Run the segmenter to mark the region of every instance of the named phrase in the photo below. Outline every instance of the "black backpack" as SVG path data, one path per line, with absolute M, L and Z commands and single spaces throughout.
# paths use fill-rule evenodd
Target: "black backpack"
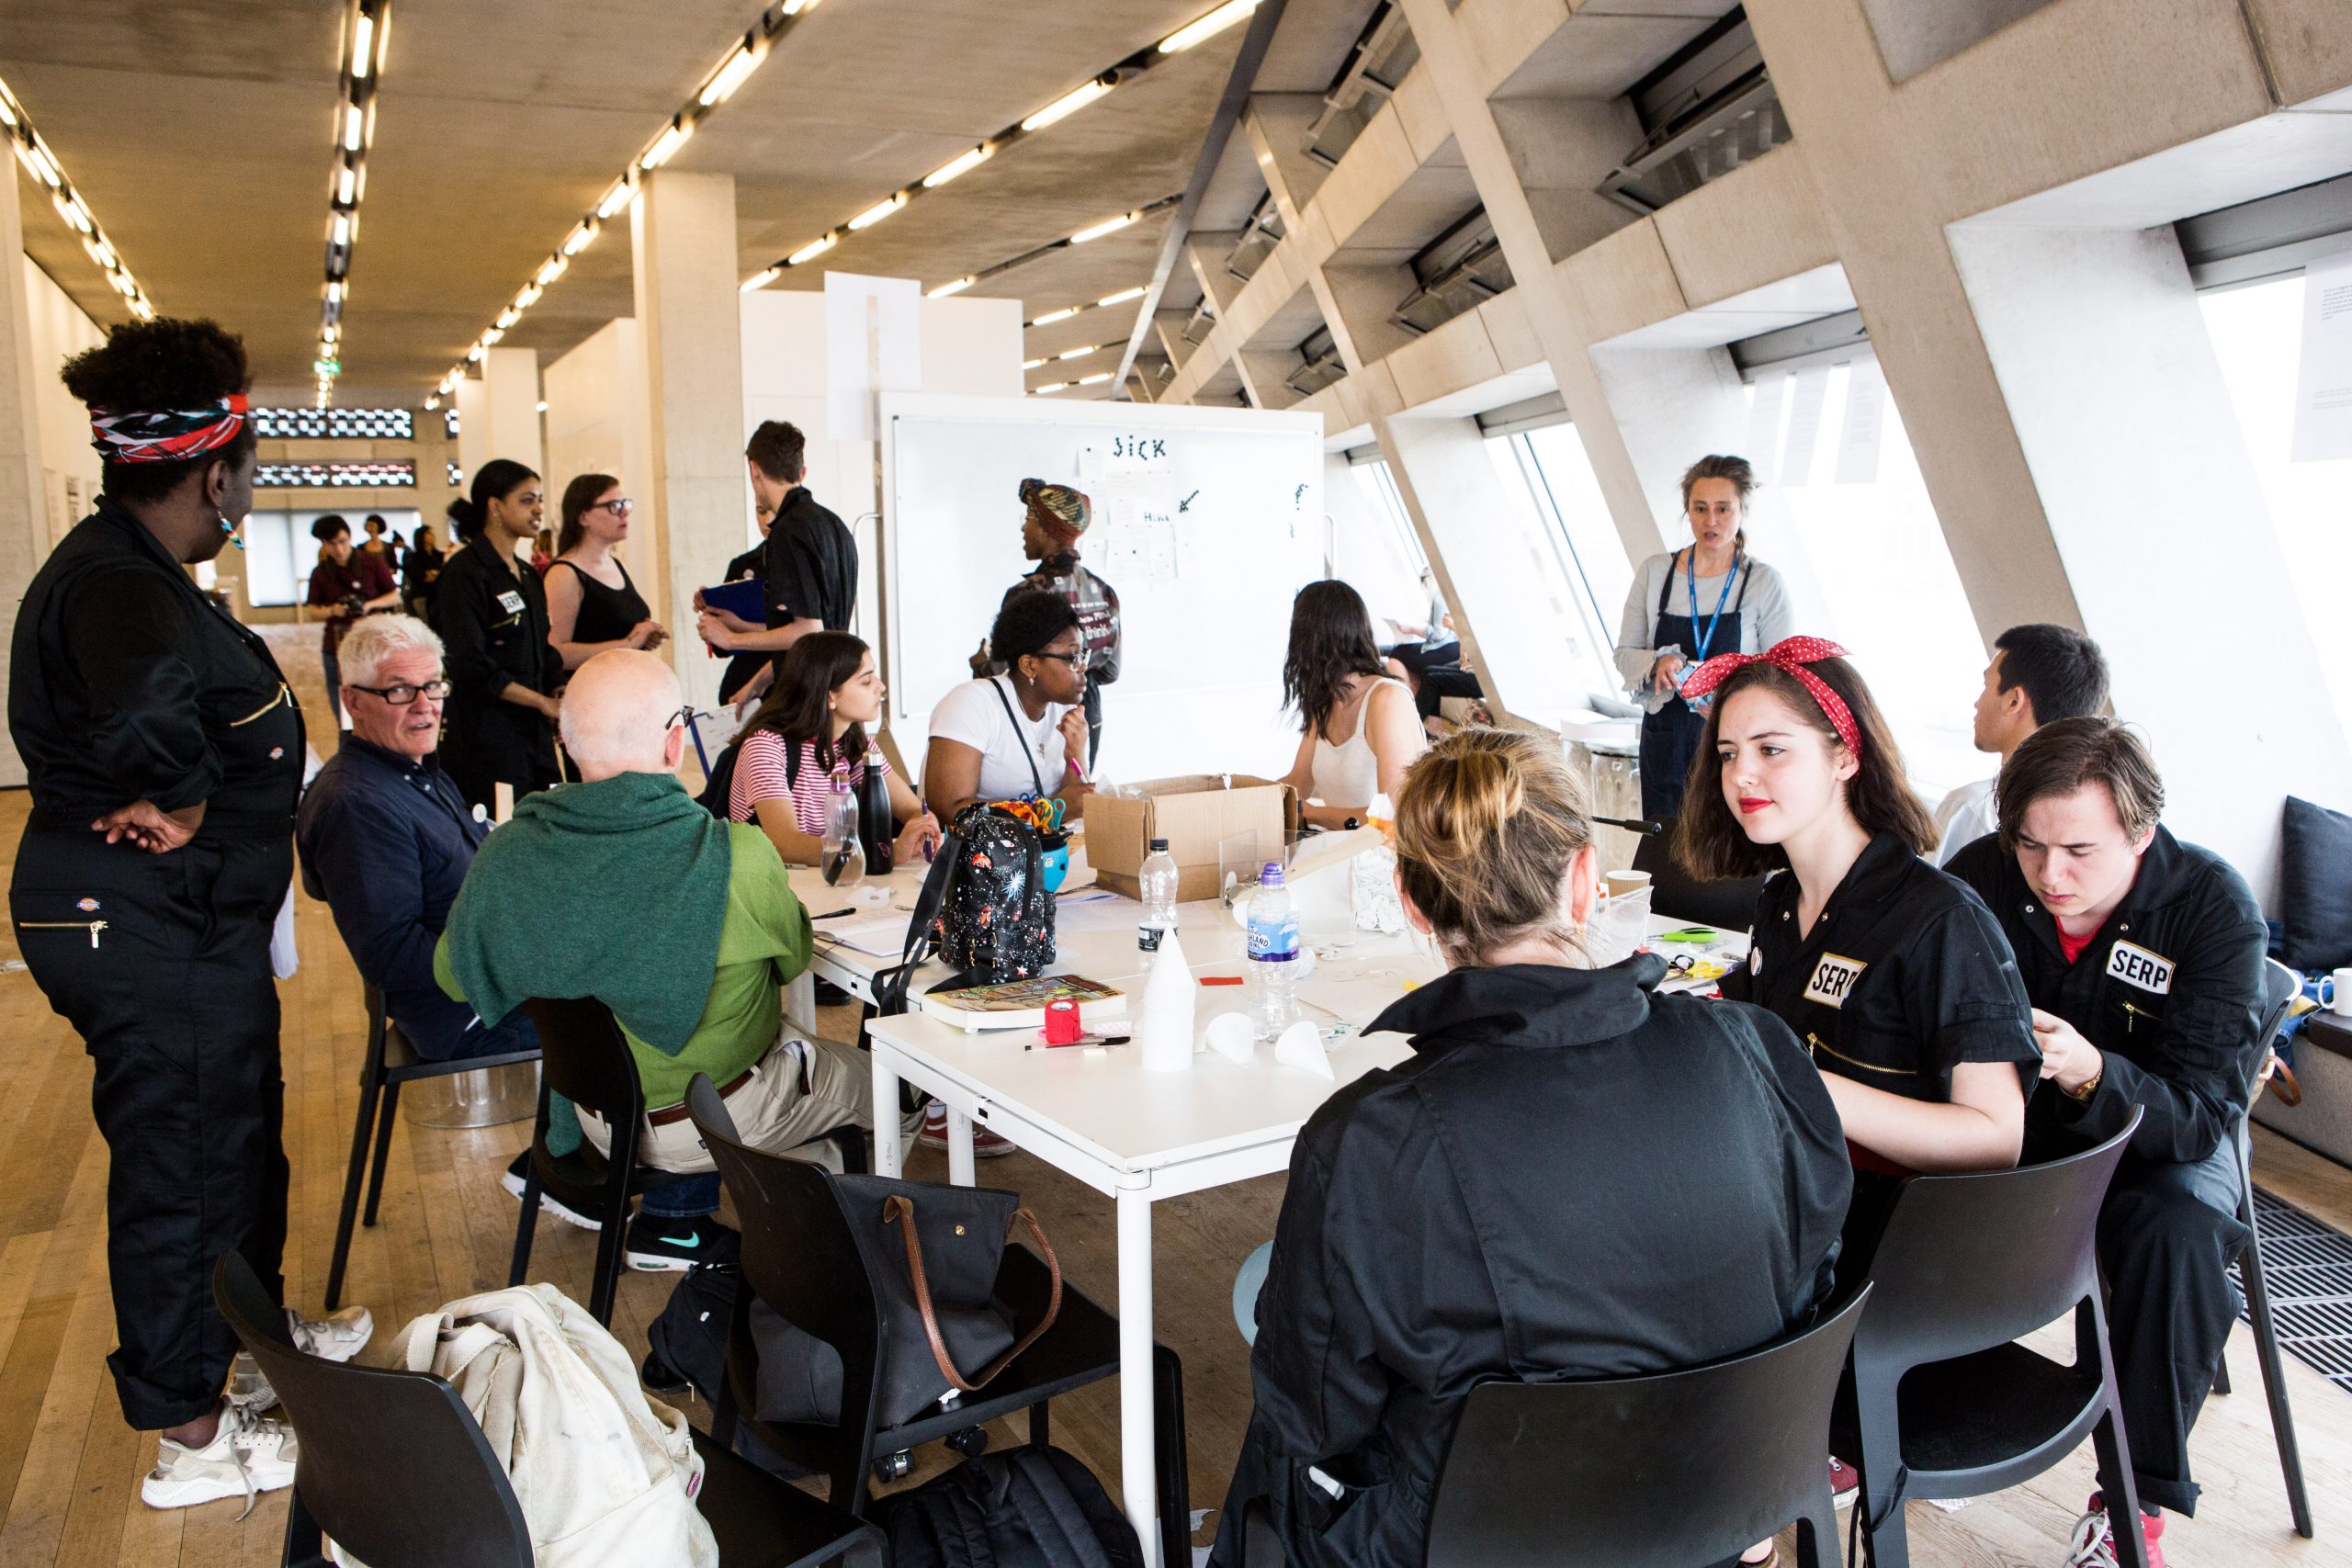
M 1045 884 L 1044 840 L 1035 829 L 1010 813 L 977 803 L 956 814 L 918 897 L 900 964 L 876 976 L 876 1012 L 885 1017 L 905 1010 L 907 987 L 914 969 L 933 953 L 957 974 L 934 990 L 1023 979 L 1041 974 L 1055 960 L 1055 899 Z
M 876 1501 L 875 1511 L 888 1536 L 892 1568 L 1140 1568 L 1144 1561 L 1136 1532 L 1091 1472 L 1073 1456 L 1049 1446 L 1028 1446 L 972 1457 L 925 1484 Z

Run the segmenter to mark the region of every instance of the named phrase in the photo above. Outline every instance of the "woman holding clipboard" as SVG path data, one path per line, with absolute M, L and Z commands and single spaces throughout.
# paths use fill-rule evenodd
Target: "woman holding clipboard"
M 1704 728 L 1704 713 L 1679 694 L 1685 674 L 1715 654 L 1757 652 L 1792 635 L 1794 618 L 1782 581 L 1772 567 L 1746 554 L 1745 511 L 1756 483 L 1750 463 L 1736 456 L 1710 455 L 1694 463 L 1681 478 L 1680 489 L 1693 542 L 1684 548 L 1649 558 L 1637 573 L 1625 606 L 1615 658 L 1629 693 L 1645 710 L 1638 744 L 1643 816 L 1654 820 L 1678 817 L 1692 758 Z

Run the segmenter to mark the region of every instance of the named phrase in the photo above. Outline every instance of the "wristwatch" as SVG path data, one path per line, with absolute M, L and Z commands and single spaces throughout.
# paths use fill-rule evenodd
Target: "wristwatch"
M 1363 825 L 1358 818 L 1351 816 L 1343 819 L 1343 830 L 1355 830 Z
M 2103 1066 L 2100 1072 L 2096 1073 L 2078 1089 L 2066 1091 L 2080 1103 L 2087 1105 L 2096 1095 L 2103 1080 Z

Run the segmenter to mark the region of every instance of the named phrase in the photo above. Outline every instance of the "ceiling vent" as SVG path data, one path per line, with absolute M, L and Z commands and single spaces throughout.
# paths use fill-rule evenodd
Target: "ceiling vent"
M 1334 335 L 1328 325 L 1320 326 L 1296 346 L 1301 364 L 1285 377 L 1286 385 L 1302 396 L 1310 396 L 1344 378 L 1347 371 L 1336 347 Z
M 1792 139 L 1791 131 L 1743 9 L 1736 8 L 1640 82 L 1627 95 L 1645 132 L 1644 140 L 1601 184 L 1600 193 L 1645 216 Z
M 1239 239 L 1226 264 L 1227 273 L 1245 282 L 1251 278 L 1283 237 L 1284 231 L 1276 204 L 1270 190 L 1260 201 L 1243 224 Z
M 1419 57 L 1419 47 L 1405 22 L 1402 9 L 1391 0 L 1381 0 L 1324 96 L 1325 107 L 1307 130 L 1303 151 L 1326 167 L 1332 167 L 1396 88 Z
M 1398 305 L 1391 319 L 1417 335 L 1428 333 L 1453 317 L 1475 308 L 1511 287 L 1513 278 L 1483 207 L 1466 214 L 1411 259 L 1410 265 L 1418 288 Z

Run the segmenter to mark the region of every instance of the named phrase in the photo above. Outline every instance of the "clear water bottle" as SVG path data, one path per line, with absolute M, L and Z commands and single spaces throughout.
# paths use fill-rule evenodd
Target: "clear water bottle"
M 1298 917 L 1279 863 L 1265 863 L 1258 889 L 1250 901 L 1247 915 L 1247 952 L 1250 962 L 1250 1015 L 1254 1032 L 1261 1040 L 1272 1039 L 1299 1016 L 1295 990 L 1303 963 Z
M 862 880 L 865 870 L 865 859 L 861 840 L 861 816 L 857 798 L 852 790 L 845 769 L 837 767 L 831 773 L 830 796 L 823 832 L 820 836 L 820 871 L 827 885 L 848 888 Z
M 1179 870 L 1169 852 L 1169 840 L 1157 837 L 1149 841 L 1149 852 L 1138 874 L 1139 892 L 1143 907 L 1138 927 L 1138 948 L 1145 953 L 1157 952 L 1164 932 L 1176 929 Z

